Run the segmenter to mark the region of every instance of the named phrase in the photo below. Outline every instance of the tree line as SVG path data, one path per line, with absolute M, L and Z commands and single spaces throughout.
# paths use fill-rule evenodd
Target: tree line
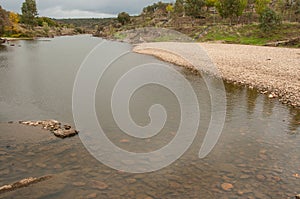
M 189 16 L 196 18 L 208 18 L 213 15 L 217 15 L 221 18 L 223 22 L 229 22 L 229 24 L 237 24 L 241 23 L 241 17 L 247 18 L 248 23 L 256 22 L 260 22 L 262 30 L 266 31 L 271 29 L 279 25 L 283 20 L 293 22 L 300 22 L 300 0 L 176 0 L 176 3 L 165 3 L 161 2 L 155 3 L 144 8 L 142 14 L 152 14 L 160 10 L 164 10 L 170 15 L 174 17 L 178 17 Z

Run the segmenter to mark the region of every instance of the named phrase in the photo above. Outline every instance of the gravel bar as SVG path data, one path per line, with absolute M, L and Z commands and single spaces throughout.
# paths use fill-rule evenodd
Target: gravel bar
M 219 71 L 219 75 L 226 81 L 249 86 L 251 88 L 256 88 L 264 94 L 267 94 L 269 98 L 278 98 L 282 103 L 291 105 L 300 109 L 300 49 L 255 46 L 245 45 L 226 44 L 206 43 L 190 43 L 168 42 L 157 42 L 155 43 L 143 43 L 135 45 L 133 51 L 139 53 L 151 55 L 155 56 L 165 61 L 178 65 L 191 68 L 193 67 L 200 71 L 209 72 L 212 64 L 205 64 L 212 61 Z M 208 56 L 211 61 L 202 58 Z M 206 55 L 202 55 L 204 51 Z

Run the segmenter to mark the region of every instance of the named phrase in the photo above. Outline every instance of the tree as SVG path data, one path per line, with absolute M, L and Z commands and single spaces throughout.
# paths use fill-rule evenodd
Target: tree
M 204 0 L 186 0 L 185 5 L 185 11 L 187 15 L 195 17 L 200 17 L 202 13 L 202 9 L 205 5 L 205 4 Z
M 166 11 L 166 7 L 170 4 L 168 3 L 164 3 L 160 1 L 156 3 L 155 3 L 144 8 L 143 9 L 143 13 L 146 14 L 152 14 L 158 10 Z
M 129 14 L 125 12 L 120 12 L 122 13 L 119 13 L 117 18 L 119 22 L 123 25 L 124 25 L 130 21 L 130 15 Z
M 1 4 L 0 7 L 0 35 L 4 34 L 5 30 L 5 27 L 10 26 L 12 25 L 10 20 L 9 19 L 9 14 L 6 10 L 2 9 Z
M 168 17 L 170 18 L 172 12 L 173 14 L 174 10 L 174 6 L 171 4 L 169 4 L 166 8 L 167 13 L 168 11 Z
M 270 0 L 256 0 L 255 3 L 255 8 L 256 14 L 257 12 L 260 16 L 268 6 L 269 3 L 270 5 Z
M 19 23 L 20 19 L 18 14 L 13 12 L 9 12 L 9 19 L 11 23 L 11 26 L 8 26 L 6 29 L 12 33 L 17 33 L 19 30 Z
M 22 19 L 23 23 L 27 24 L 27 25 L 31 26 L 35 25 L 35 19 L 38 14 L 38 13 L 35 0 L 25 0 L 25 1 L 22 5 L 22 9 L 21 7 L 22 13 Z
M 300 0 L 296 0 L 292 8 L 294 12 L 294 13 L 296 16 L 300 16 Z M 298 18 L 298 22 L 300 22 L 300 18 Z
M 207 6 L 207 10 L 209 10 L 210 7 L 214 7 L 217 1 L 218 0 L 205 0 L 205 5 Z
M 246 0 L 218 0 L 216 4 L 216 7 L 219 13 L 222 18 L 230 18 L 231 22 L 234 17 L 240 17 L 243 13 L 243 12 L 246 7 L 248 3 L 248 1 Z
M 184 16 L 185 14 L 185 7 L 184 9 L 185 1 L 183 0 L 176 0 L 174 7 L 174 9 L 175 13 L 179 16 Z

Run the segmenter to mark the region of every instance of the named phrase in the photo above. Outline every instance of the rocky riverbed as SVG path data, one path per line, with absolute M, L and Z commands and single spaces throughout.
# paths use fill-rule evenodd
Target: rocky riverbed
M 279 48 L 271 47 L 250 46 L 242 45 L 224 44 L 202 43 L 197 44 L 193 43 L 161 42 L 155 43 L 145 43 L 139 44 L 134 47 L 133 51 L 139 53 L 153 55 L 165 61 L 190 68 L 195 71 L 216 72 L 216 69 L 211 69 L 213 66 L 212 61 L 216 67 L 220 77 L 227 81 L 237 84 L 247 85 L 251 88 L 256 88 L 264 94 L 267 94 L 270 99 L 277 98 L 283 103 L 299 108 L 300 106 L 300 49 Z
M 38 127 L 12 123 L 14 124 L 0 123 L 0 163 L 0 198 L 133 198 L 149 199 L 162 198 L 256 198 L 262 199 L 275 198 L 289 198 L 294 199 L 299 192 L 299 156 L 297 152 L 299 140 L 286 137 L 276 137 L 272 139 L 265 139 L 261 134 L 265 135 L 269 133 L 259 133 L 259 137 L 248 134 L 246 128 L 235 129 L 232 135 L 228 134 L 231 144 L 224 142 L 219 143 L 215 152 L 207 158 L 201 160 L 196 156 L 199 147 L 195 146 L 178 161 L 165 169 L 156 172 L 141 174 L 131 174 L 111 169 L 99 162 L 90 155 L 84 147 L 77 136 L 64 140 L 55 137 Z M 130 139 L 125 143 L 118 136 L 121 146 L 131 146 L 133 150 L 137 144 L 134 140 Z M 124 158 L 124 164 L 133 164 Z

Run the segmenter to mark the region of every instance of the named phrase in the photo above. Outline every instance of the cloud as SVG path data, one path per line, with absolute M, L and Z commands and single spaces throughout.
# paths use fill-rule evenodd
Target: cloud
M 109 16 L 116 15 L 121 12 L 127 12 L 132 15 L 141 13 L 142 9 L 146 6 L 154 3 L 160 0 L 36 0 L 38 9 L 41 15 L 55 18 L 72 17 L 92 17 Z M 0 0 L 0 5 L 2 5 L 5 9 L 14 11 L 20 13 L 20 9 L 22 4 L 25 0 Z M 163 0 L 163 2 L 175 2 L 175 0 Z
M 39 13 L 40 16 L 49 16 L 53 18 L 93 18 L 105 18 L 116 17 L 116 15 L 104 13 L 101 13 L 89 11 L 80 10 L 76 9 L 72 10 L 62 10 L 62 8 L 60 7 L 52 7 L 54 8 L 49 8 L 44 10 L 40 10 Z

